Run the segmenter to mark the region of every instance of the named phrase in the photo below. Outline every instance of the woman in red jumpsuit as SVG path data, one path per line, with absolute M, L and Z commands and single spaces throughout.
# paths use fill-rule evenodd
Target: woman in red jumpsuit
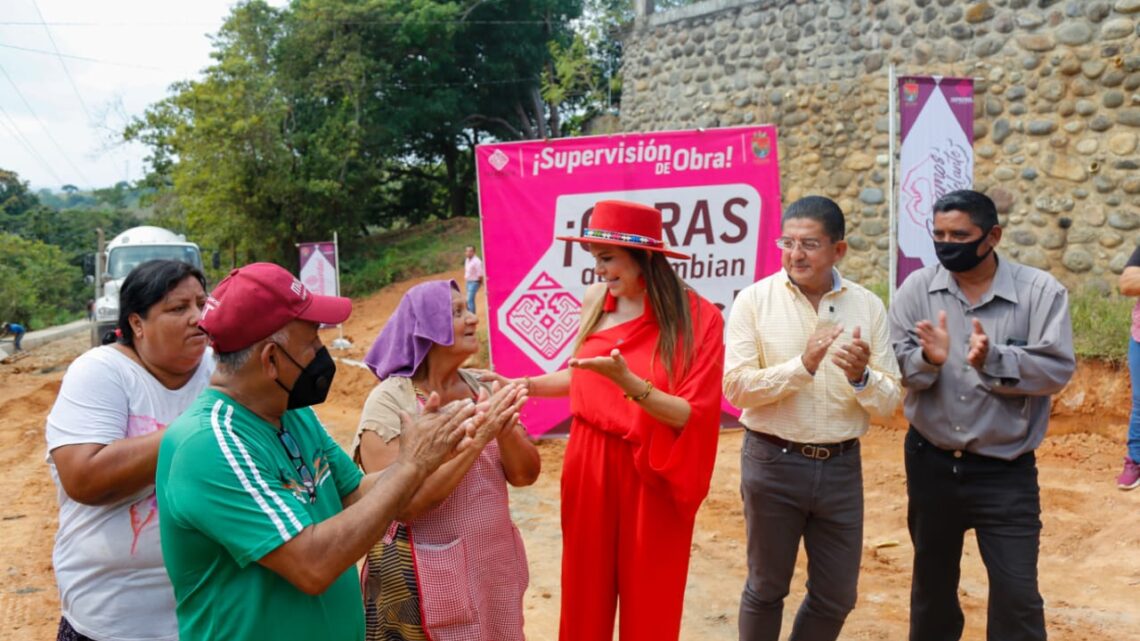
M 665 257 L 689 258 L 668 249 L 662 241 L 662 213 L 649 206 L 618 201 L 597 202 L 583 236 L 559 239 L 585 243 L 595 259 L 597 281 L 585 294 L 578 344 L 566 370 L 522 379 L 532 396 L 570 395 L 573 420 L 563 468 L 561 500 L 563 533 L 561 641 L 612 641 L 615 612 L 620 605 L 620 640 L 624 641 L 665 641 L 678 639 L 695 514 L 708 489 L 718 441 L 723 360 L 723 320 L 718 308 L 692 291 L 677 275 Z

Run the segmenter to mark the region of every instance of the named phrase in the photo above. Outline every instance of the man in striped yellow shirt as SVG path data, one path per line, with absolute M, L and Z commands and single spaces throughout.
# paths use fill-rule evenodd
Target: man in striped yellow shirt
M 891 348 L 885 307 L 874 293 L 841 277 L 835 267 L 846 253 L 844 216 L 837 204 L 826 198 L 811 195 L 790 205 L 783 215 L 781 236 L 776 242 L 782 253 L 782 270 L 742 290 L 734 302 L 726 328 L 725 393 L 730 402 L 743 410 L 741 420 L 748 429 L 742 448 L 741 469 L 749 569 L 739 612 L 740 641 L 777 641 L 782 623 L 783 599 L 787 596 L 801 537 L 809 559 L 808 593 L 795 618 L 790 641 L 835 641 L 856 601 L 863 528 L 863 489 L 859 439 L 867 430 L 870 415 L 891 416 L 901 400 L 900 374 Z

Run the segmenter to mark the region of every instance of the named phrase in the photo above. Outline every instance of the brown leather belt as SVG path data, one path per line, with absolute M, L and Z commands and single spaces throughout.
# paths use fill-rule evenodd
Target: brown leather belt
M 858 439 L 850 439 L 839 443 L 829 444 L 815 444 L 791 442 L 774 435 L 750 430 L 750 433 L 767 441 L 783 449 L 787 452 L 795 452 L 809 459 L 826 460 L 834 456 L 839 456 L 853 448 L 858 444 Z

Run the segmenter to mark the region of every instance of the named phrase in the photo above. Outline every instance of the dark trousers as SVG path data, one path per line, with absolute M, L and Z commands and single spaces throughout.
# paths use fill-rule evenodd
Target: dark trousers
M 989 641 L 1043 641 L 1046 637 L 1042 599 L 1038 588 L 1037 569 L 1041 528 L 1039 486 L 1034 452 L 1029 452 L 1011 461 L 938 449 L 911 427 L 904 440 L 908 501 L 908 525 L 914 550 L 911 602 L 910 641 L 958 641 L 965 621 L 957 595 L 964 533 L 973 528 L 989 582 L 987 637 Z
M 739 638 L 743 641 L 776 641 L 780 634 L 784 599 L 788 594 L 801 538 L 808 557 L 807 595 L 798 610 L 789 641 L 833 641 L 837 639 L 848 614 L 855 607 L 863 538 L 863 484 L 859 444 L 827 460 L 812 460 L 767 441 L 748 431 L 742 447 L 741 486 L 747 534 L 748 578 L 742 594 L 739 615 Z
M 57 632 L 57 641 L 93 641 L 93 640 L 76 632 L 74 629 L 65 617 L 61 617 L 59 626 Z

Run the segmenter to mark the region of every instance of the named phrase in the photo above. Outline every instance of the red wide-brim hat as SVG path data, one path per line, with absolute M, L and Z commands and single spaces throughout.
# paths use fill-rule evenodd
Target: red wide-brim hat
M 663 239 L 662 213 L 657 209 L 644 204 L 615 200 L 605 200 L 596 203 L 590 216 L 588 224 L 581 236 L 557 236 L 558 240 L 590 244 L 609 245 L 658 252 L 672 258 L 689 259 L 690 255 L 670 249 Z

